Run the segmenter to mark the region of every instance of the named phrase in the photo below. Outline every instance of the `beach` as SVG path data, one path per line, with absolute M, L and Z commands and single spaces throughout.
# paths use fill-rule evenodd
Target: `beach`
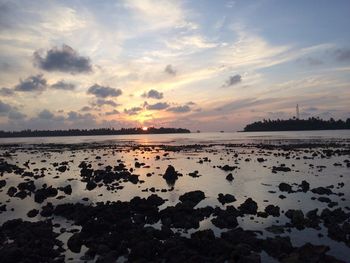
M 311 131 L 307 132 L 231 133 L 107 136 L 0 139 L 0 229 L 1 239 L 0 262 L 15 262 L 25 258 L 31 262 L 347 262 L 350 251 L 350 133 L 346 131 Z

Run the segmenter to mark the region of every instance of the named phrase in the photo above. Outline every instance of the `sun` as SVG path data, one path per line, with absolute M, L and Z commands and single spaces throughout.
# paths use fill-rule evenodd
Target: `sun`
M 142 128 L 143 131 L 147 131 L 148 129 L 149 128 L 145 126 L 143 127 Z

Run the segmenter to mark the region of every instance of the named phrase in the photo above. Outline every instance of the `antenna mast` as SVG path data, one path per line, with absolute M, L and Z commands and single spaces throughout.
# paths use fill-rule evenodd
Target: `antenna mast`
M 300 117 L 299 109 L 299 105 L 297 103 L 296 108 L 296 119 L 299 119 Z

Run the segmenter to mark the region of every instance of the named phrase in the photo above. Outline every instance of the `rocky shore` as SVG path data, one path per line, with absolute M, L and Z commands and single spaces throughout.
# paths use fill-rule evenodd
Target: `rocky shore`
M 347 186 L 350 182 L 350 149 L 347 143 L 311 143 L 307 144 L 265 144 L 247 145 L 239 144 L 171 146 L 167 145 L 118 145 L 98 144 L 62 145 L 52 144 L 30 145 L 0 145 L 0 262 L 207 262 L 347 262 L 347 257 L 350 253 L 350 190 Z

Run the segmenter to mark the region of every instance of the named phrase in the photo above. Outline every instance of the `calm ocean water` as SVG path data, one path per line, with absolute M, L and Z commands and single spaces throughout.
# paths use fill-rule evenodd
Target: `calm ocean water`
M 51 143 L 67 144 L 82 143 L 103 143 L 107 142 L 121 144 L 128 144 L 132 143 L 141 144 L 158 144 L 181 145 L 191 144 L 242 143 L 270 143 L 283 142 L 294 143 L 307 142 L 311 141 L 315 142 L 320 141 L 350 141 L 350 130 L 329 130 L 327 131 L 293 131 L 271 132 L 229 132 L 221 133 L 217 132 L 209 133 L 172 134 L 128 135 L 100 136 L 78 136 L 58 137 L 4 138 L 0 138 L 0 144 L 11 144 L 15 143 L 26 144 Z

